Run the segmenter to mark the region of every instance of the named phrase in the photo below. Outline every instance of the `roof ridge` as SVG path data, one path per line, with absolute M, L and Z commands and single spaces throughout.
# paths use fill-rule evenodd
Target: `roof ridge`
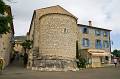
M 53 8 L 54 9 L 59 9 L 57 10 L 55 11 L 59 13 L 58 10 L 59 10 L 65 14 L 72 16 L 77 19 L 78 19 L 78 18 L 68 11 L 59 5 L 56 5 L 54 6 L 47 7 L 38 9 L 34 10 L 36 11 L 42 11 L 46 10 L 46 11 Z M 49 13 L 49 12 L 48 11 L 48 13 Z M 52 12 L 51 11 L 51 13 L 52 13 Z M 53 11 L 53 13 L 54 13 L 54 12 Z
M 54 6 L 50 6 L 37 9 L 35 10 L 40 10 L 50 8 L 59 6 L 60 8 L 60 5 L 52 5 Z

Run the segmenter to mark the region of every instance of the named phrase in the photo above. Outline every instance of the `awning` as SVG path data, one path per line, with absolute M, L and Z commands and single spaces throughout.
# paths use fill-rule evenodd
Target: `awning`
M 102 52 L 104 53 L 98 53 L 88 52 L 93 56 L 110 56 L 112 54 L 105 52 L 107 53 Z
M 106 50 L 96 49 L 89 49 L 88 52 L 93 56 L 111 56 L 111 53 L 109 52 L 104 51 Z
M 97 53 L 95 52 L 100 53 L 107 52 L 105 50 L 97 49 L 88 49 L 88 52 L 94 52 Z

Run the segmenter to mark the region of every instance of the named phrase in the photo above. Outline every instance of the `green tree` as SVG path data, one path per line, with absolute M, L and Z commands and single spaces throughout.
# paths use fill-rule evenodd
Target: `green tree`
M 26 53 L 26 49 L 31 49 L 32 47 L 32 41 L 30 40 L 25 40 L 22 44 L 23 47 Z
M 10 23 L 11 25 L 12 21 L 12 15 L 6 15 L 8 16 L 4 15 L 5 10 L 7 12 L 8 11 L 8 7 L 4 2 L 3 0 L 0 0 L 0 34 L 5 34 L 10 31 L 10 26 L 8 26 L 8 23 Z
M 0 13 L 3 14 L 4 14 L 5 10 L 5 2 L 4 4 L 3 0 L 0 0 Z
M 80 68 L 86 68 L 86 66 L 87 62 L 85 58 L 81 57 L 79 57 L 77 63 L 77 67 Z
M 119 57 L 120 57 L 120 50 L 115 49 L 112 53 L 114 56 Z
M 81 50 L 79 50 L 78 43 L 78 41 L 76 41 L 76 57 L 77 61 L 76 61 L 78 69 L 79 68 L 86 68 L 86 63 L 87 63 L 86 59 L 81 56 Z

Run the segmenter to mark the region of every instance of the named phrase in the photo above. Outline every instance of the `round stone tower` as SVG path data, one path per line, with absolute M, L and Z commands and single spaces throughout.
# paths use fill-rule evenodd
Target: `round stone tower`
M 77 31 L 77 21 L 76 17 L 75 17 L 64 9 L 59 6 L 52 6 L 54 7 L 44 8 L 46 9 L 42 10 L 41 9 L 36 11 L 38 16 L 39 16 L 38 23 L 39 23 L 38 26 L 37 30 L 39 30 L 39 33 L 37 37 L 39 38 L 38 40 L 39 48 L 39 52 L 37 60 L 33 63 L 41 70 L 55 70 L 59 71 L 64 70 L 75 70 L 76 68 L 76 49 Z

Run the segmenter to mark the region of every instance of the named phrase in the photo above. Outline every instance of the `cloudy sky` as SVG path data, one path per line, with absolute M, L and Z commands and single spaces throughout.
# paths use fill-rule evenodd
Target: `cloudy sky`
M 37 9 L 46 7 L 55 5 L 59 5 L 61 6 L 70 12 L 77 17 L 78 17 L 78 23 L 83 24 L 88 24 L 88 20 L 92 20 L 94 26 L 95 26 L 103 28 L 110 29 L 112 30 L 111 35 L 111 39 L 113 42 L 112 49 L 119 49 L 120 47 L 120 15 L 120 0 L 13 0 L 11 4 L 11 2 L 7 2 L 7 4 L 11 5 L 12 9 L 12 13 L 14 17 L 14 21 L 15 33 L 16 36 L 21 35 L 26 35 L 26 32 L 28 32 L 31 21 L 32 15 L 34 10 Z

